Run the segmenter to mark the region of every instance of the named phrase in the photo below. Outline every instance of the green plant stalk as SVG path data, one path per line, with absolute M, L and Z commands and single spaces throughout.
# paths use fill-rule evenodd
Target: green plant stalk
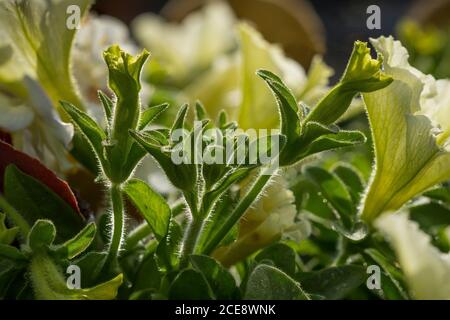
M 5 213 L 19 229 L 23 237 L 23 239 L 26 239 L 30 231 L 30 227 L 28 223 L 7 201 L 1 194 L 0 196 L 0 207 Z
M 204 221 L 203 217 L 197 217 L 192 219 L 188 226 L 183 243 L 180 258 L 180 269 L 187 267 L 189 259 L 189 255 L 195 253 L 196 246 L 201 234 L 204 225 Z
M 196 245 L 200 236 L 201 232 L 203 228 L 205 215 L 202 210 L 203 206 L 198 206 L 199 201 L 196 194 L 189 192 L 184 192 L 184 197 L 186 201 L 188 207 L 191 213 L 191 219 L 187 226 L 181 250 L 180 257 L 180 269 L 187 267 L 189 255 L 194 253 Z
M 108 254 L 107 258 L 105 262 L 105 267 L 111 269 L 117 266 L 119 253 L 123 238 L 124 230 L 124 207 L 122 193 L 120 184 L 113 184 L 110 190 L 112 206 L 113 211 L 112 222 L 112 232 L 111 239 L 108 250 Z
M 262 192 L 264 188 L 269 181 L 273 174 L 265 174 L 262 171 L 251 187 L 245 195 L 239 202 L 226 221 L 219 227 L 218 231 L 214 233 L 212 237 L 206 244 L 204 249 L 202 253 L 210 255 L 214 249 L 219 245 L 222 240 L 239 220 L 246 211 L 253 203 Z
M 332 264 L 332 266 L 339 266 L 345 264 L 345 260 L 347 256 L 347 252 L 348 240 L 343 235 L 339 235 L 337 246 L 337 255 L 334 260 Z
M 140 241 L 150 235 L 152 232 L 150 225 L 146 222 L 144 222 L 136 227 L 128 236 L 125 242 L 124 246 L 125 250 L 129 250 L 136 246 L 139 242 Z

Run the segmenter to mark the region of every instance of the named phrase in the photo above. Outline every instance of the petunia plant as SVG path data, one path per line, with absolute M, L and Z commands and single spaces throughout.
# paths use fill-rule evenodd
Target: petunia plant
M 116 35 L 125 46 L 114 44 L 103 28 L 97 40 L 91 33 L 102 18 L 86 17 L 87 28 L 77 42 L 74 59 L 71 55 L 75 29 L 53 27 L 65 24 L 67 0 L 0 0 L 0 161 L 0 299 L 78 300 L 117 299 L 317 300 L 328 299 L 449 299 L 450 251 L 450 168 L 449 139 L 450 81 L 425 74 L 410 64 L 406 49 L 390 36 L 371 40 L 376 57 L 366 42 L 356 40 L 341 78 L 329 86 L 332 70 L 317 55 L 307 72 L 275 45 L 264 39 L 254 26 L 236 20 L 225 3 L 213 3 L 176 26 L 152 17 L 140 17 L 135 24 L 139 41 L 150 48 L 138 51 L 125 32 Z M 357 100 L 367 113 L 347 115 Z M 86 15 L 91 1 L 79 1 L 81 18 Z M 102 56 L 101 73 L 98 59 L 89 61 L 88 56 Z M 121 23 L 110 23 L 121 30 L 127 31 Z

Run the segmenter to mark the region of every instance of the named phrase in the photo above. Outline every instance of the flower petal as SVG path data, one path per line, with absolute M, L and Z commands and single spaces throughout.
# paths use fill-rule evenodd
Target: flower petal
M 382 37 L 376 40 L 372 40 L 373 45 L 385 57 L 385 72 L 394 78 L 394 82 L 384 89 L 371 93 L 362 94 L 368 113 L 374 142 L 376 162 L 374 172 L 365 196 L 361 212 L 364 219 L 369 220 L 373 219 L 384 211 L 397 210 L 407 201 L 434 185 L 450 178 L 450 154 L 437 144 L 432 122 L 427 116 L 420 114 L 421 108 L 433 95 L 434 79 L 411 67 L 407 62 L 407 52 L 398 41 L 394 41 L 392 37 L 388 38 Z
M 406 212 L 383 215 L 375 221 L 375 226 L 389 237 L 391 243 L 394 248 L 412 294 L 417 299 L 450 299 L 450 254 L 444 254 L 438 251 L 430 242 L 430 237 L 418 228 L 418 224 L 409 220 Z
M 11 92 L 17 95 L 24 92 L 24 85 L 21 80 L 26 75 L 39 81 L 55 105 L 61 98 L 82 105 L 71 76 L 69 60 L 72 41 L 76 30 L 67 26 L 69 16 L 66 11 L 73 4 L 73 0 L 44 0 L 24 1 L 6 0 L 0 2 L 0 48 L 8 48 L 10 54 L 0 61 L 0 82 Z M 91 3 L 91 0 L 81 0 L 76 2 L 81 15 L 86 11 Z
M 15 132 L 21 130 L 25 128 L 32 122 L 34 117 L 34 113 L 32 109 L 24 104 L 23 104 L 8 97 L 0 94 L 0 127 L 6 131 L 11 132 Z

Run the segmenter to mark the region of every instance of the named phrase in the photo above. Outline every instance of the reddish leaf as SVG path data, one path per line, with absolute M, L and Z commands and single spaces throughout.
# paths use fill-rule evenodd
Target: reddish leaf
M 69 204 L 75 211 L 81 215 L 79 207 L 75 196 L 67 183 L 56 176 L 52 171 L 47 168 L 39 161 L 22 152 L 15 149 L 10 145 L 0 140 L 0 191 L 3 191 L 3 182 L 5 169 L 10 164 L 14 164 L 22 171 L 32 177 L 40 181 Z

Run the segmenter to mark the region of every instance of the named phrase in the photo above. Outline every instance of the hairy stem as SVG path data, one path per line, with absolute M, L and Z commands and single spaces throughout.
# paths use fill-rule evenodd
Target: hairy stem
M 141 240 L 149 236 L 152 232 L 150 225 L 146 222 L 143 222 L 143 223 L 136 227 L 128 236 L 125 242 L 125 250 L 129 250 L 136 246 Z
M 239 220 L 245 212 L 253 203 L 262 192 L 264 188 L 270 179 L 272 175 L 262 172 L 255 181 L 249 190 L 239 202 L 232 212 L 228 218 L 219 228 L 217 232 L 213 233 L 212 237 L 206 244 L 204 249 L 202 253 L 209 254 L 219 245 L 222 240 Z
M 195 249 L 202 230 L 203 229 L 204 219 L 200 217 L 197 217 L 192 220 L 189 225 L 186 232 L 181 252 L 180 259 L 180 269 L 187 267 L 189 255 L 195 253 Z
M 121 189 L 119 184 L 113 184 L 110 191 L 111 193 L 111 197 L 113 213 L 112 222 L 112 232 L 111 239 L 108 250 L 108 256 L 106 260 L 105 266 L 108 268 L 114 268 L 117 264 L 117 259 L 119 255 L 121 245 L 124 231 L 124 209 L 122 193 Z

